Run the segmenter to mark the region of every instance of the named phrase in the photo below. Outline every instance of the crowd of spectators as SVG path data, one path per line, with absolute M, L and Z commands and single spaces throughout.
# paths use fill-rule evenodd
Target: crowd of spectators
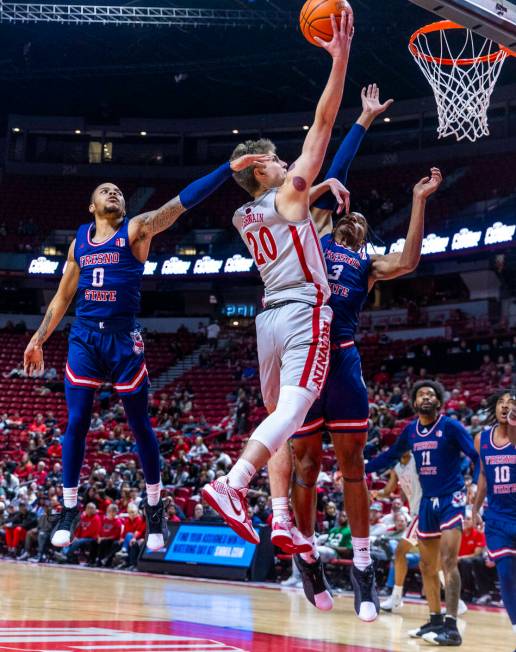
M 51 411 L 23 420 L 18 413 L 0 415 L 0 434 L 11 431 L 23 434 L 16 449 L 3 457 L 0 463 L 0 554 L 22 560 L 57 563 L 84 563 L 95 566 L 135 569 L 145 537 L 145 523 L 140 506 L 146 486 L 138 460 L 136 446 L 128 430 L 120 401 L 107 385 L 100 390 L 91 422 L 88 451 L 93 452 L 93 462 L 85 468 L 79 492 L 82 511 L 72 544 L 59 552 L 50 546 L 52 524 L 62 507 L 61 444 L 65 424 L 59 423 Z M 155 391 L 150 404 L 151 420 L 159 439 L 163 481 L 169 522 L 218 521 L 218 516 L 200 500 L 200 489 L 203 484 L 225 474 L 241 450 L 254 426 L 253 414 L 264 414 L 262 397 L 257 387 L 256 337 L 246 331 L 218 332 L 199 366 L 215 374 L 221 359 L 234 380 L 234 387 L 227 396 L 228 414 L 215 425 L 196 410 L 196 388 L 179 382 L 172 391 Z M 320 554 L 329 567 L 335 567 L 330 577 L 335 584 L 347 586 L 346 564 L 352 557 L 349 527 L 343 505 L 343 491 L 340 473 L 336 468 L 329 437 L 324 437 L 323 467 L 318 480 L 317 534 Z M 409 399 L 409 386 L 427 375 L 426 368 L 406 365 L 394 373 L 383 364 L 367 382 L 370 404 L 369 435 L 365 454 L 369 459 L 388 443 L 384 433 L 397 433 L 415 415 Z M 410 519 L 401 494 L 379 498 L 374 490 L 386 483 L 380 478 L 369 478 L 372 495 L 370 510 L 371 536 L 381 584 L 388 587 L 392 579 L 392 561 L 395 548 Z M 461 551 L 461 572 L 463 576 L 463 597 L 487 602 L 496 596 L 494 574 L 486 558 L 484 537 L 467 520 Z M 448 380 L 444 412 L 462 422 L 473 438 L 488 422 L 485 401 L 475 404 L 459 378 L 451 384 Z M 497 356 L 486 353 L 479 372 L 487 387 L 509 386 L 514 379 L 514 358 L 508 354 Z M 272 517 L 268 479 L 265 469 L 255 477 L 249 495 L 253 524 L 257 527 L 269 525 Z M 417 571 L 418 555 L 415 549 L 409 559 L 416 590 L 421 588 Z M 470 490 L 469 501 L 473 500 L 470 461 L 464 457 L 463 471 Z M 287 567 L 278 566 L 278 581 L 291 573 L 286 561 Z M 297 584 L 300 578 L 289 577 L 286 584 Z

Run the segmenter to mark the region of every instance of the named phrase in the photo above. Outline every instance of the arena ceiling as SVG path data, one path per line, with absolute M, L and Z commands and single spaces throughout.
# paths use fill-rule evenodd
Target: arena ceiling
M 121 116 L 172 117 L 192 117 L 302 111 L 314 108 L 329 71 L 329 56 L 305 42 L 297 27 L 296 16 L 302 3 L 298 0 L 196 0 L 181 2 L 152 1 L 112 2 L 121 5 L 222 8 L 292 12 L 291 23 L 287 16 L 282 23 L 243 28 L 72 26 L 53 24 L 0 24 L 0 119 L 10 113 L 48 115 L 85 115 L 98 122 L 111 122 Z M 407 39 L 414 29 L 433 19 L 431 15 L 404 0 L 352 0 L 356 18 L 356 31 L 344 102 L 349 106 L 359 105 L 359 90 L 363 85 L 374 81 L 380 84 L 385 95 L 403 99 L 430 95 L 429 88 L 407 51 Z M 516 81 L 516 63 L 505 65 L 500 84 Z M 80 1 L 76 4 L 109 4 L 100 1 Z

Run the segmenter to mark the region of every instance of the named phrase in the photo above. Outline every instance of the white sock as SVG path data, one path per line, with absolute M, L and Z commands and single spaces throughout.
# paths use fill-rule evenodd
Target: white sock
M 251 463 L 241 457 L 231 469 L 228 474 L 227 479 L 229 486 L 235 489 L 247 488 L 251 480 L 256 473 L 256 468 Z
M 284 444 L 293 433 L 297 432 L 304 422 L 306 416 L 316 397 L 315 393 L 299 386 L 285 386 L 281 388 L 276 408 L 254 431 L 250 439 L 254 441 L 258 441 L 268 449 L 272 455 Z
M 512 627 L 514 633 L 516 634 L 516 624 L 513 624 Z
M 63 487 L 63 494 L 64 504 L 65 508 L 73 508 L 77 506 L 78 498 L 78 486 L 69 488 Z
M 154 484 L 146 484 L 147 501 L 150 506 L 154 506 L 158 504 L 160 499 L 161 489 L 162 487 L 161 482 Z
M 392 597 L 396 600 L 402 600 L 403 586 L 400 586 L 394 585 L 392 593 Z
M 278 498 L 272 498 L 273 518 L 281 520 L 290 520 L 290 515 L 288 505 L 288 497 L 280 497 Z
M 309 536 L 305 536 L 305 538 L 312 546 L 312 550 L 307 553 L 301 553 L 300 556 L 305 562 L 310 564 L 315 562 L 320 557 L 317 547 L 315 539 L 315 533 L 311 533 L 313 534 Z
M 360 538 L 356 537 L 352 537 L 353 557 L 353 563 L 359 570 L 363 571 L 371 564 L 370 549 L 370 541 L 369 537 Z
M 439 569 L 438 573 L 440 582 L 442 587 L 445 587 L 445 576 L 443 571 Z

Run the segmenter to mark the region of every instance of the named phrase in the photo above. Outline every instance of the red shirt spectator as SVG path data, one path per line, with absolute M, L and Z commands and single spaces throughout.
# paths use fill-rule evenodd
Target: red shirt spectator
M 144 537 L 146 526 L 145 520 L 136 510 L 136 513 L 131 513 L 131 510 L 128 515 L 123 521 L 124 535 L 131 533 L 134 535 L 134 538 L 139 539 Z
M 101 519 L 94 504 L 90 502 L 80 517 L 80 521 L 75 531 L 75 538 L 92 538 L 97 539 L 101 529 Z
M 120 539 L 122 531 L 123 524 L 121 519 L 117 517 L 113 518 L 109 518 L 106 514 L 102 520 L 101 530 L 99 536 L 100 538 L 116 540 Z
M 112 503 L 113 501 L 109 498 L 107 497 L 103 498 L 99 497 L 97 500 L 97 505 L 98 509 L 102 514 L 106 513 L 108 508 Z
M 486 544 L 485 535 L 472 527 L 467 529 L 465 528 L 462 534 L 461 545 L 459 551 L 459 558 L 465 556 L 474 555 L 477 549 L 485 547 Z M 466 526 L 467 520 L 465 524 Z
M 51 443 L 47 450 L 49 457 L 54 458 L 59 458 L 59 460 L 62 456 L 62 446 L 57 439 L 53 443 Z

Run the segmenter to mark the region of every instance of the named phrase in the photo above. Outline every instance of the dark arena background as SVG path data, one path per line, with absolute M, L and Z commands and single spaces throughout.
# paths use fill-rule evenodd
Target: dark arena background
M 406 633 L 427 620 L 418 547 L 411 548 L 402 608 L 381 611 L 375 623 L 360 622 L 353 609 L 351 537 L 343 504 L 342 480 L 329 433 L 323 435 L 322 465 L 317 480 L 317 539 L 335 602 L 332 612 L 319 611 L 305 599 L 300 576 L 292 572 L 292 557 L 271 544 L 272 505 L 267 470 L 257 472 L 248 494 L 252 521 L 261 538 L 258 547 L 239 538 L 201 498 L 201 487 L 229 471 L 257 426 L 267 417 L 261 391 L 254 320 L 262 310 L 263 284 L 250 252 L 232 225 L 233 212 L 250 197 L 231 179 L 153 240 L 143 274 L 140 316 L 150 386 L 149 417 L 158 438 L 164 499 L 171 536 L 165 548 L 153 553 L 145 545 L 145 479 L 119 395 L 107 377 L 98 383 L 79 486 L 79 509 L 91 511 L 70 549 L 50 545 L 51 530 L 63 507 L 61 454 L 68 418 L 64 389 L 69 334 L 74 317 L 74 302 L 44 346 L 45 373 L 37 379 L 24 373 L 23 353 L 42 319 L 64 273 L 68 249 L 80 224 L 91 222 L 90 195 L 100 183 L 115 183 L 124 193 L 129 218 L 160 207 L 191 182 L 225 162 L 239 142 L 269 137 L 289 165 L 298 158 L 331 67 L 327 53 L 305 41 L 298 26 L 302 0 L 226 0 L 122 2 L 112 7 L 83 0 L 80 4 L 0 2 L 0 573 L 1 582 L 0 651 L 159 651 L 186 650 L 402 652 L 427 648 L 429 643 Z M 494 392 L 516 386 L 516 59 L 508 55 L 487 103 L 488 134 L 475 138 L 438 137 L 437 98 L 408 49 L 410 35 L 425 25 L 448 17 L 474 30 L 475 38 L 497 37 L 504 46 L 516 48 L 516 7 L 512 2 L 442 0 L 437 17 L 432 2 L 353 0 L 355 30 L 342 103 L 319 179 L 323 178 L 341 142 L 361 113 L 361 88 L 377 83 L 382 101 L 396 100 L 369 128 L 346 180 L 352 210 L 363 213 L 370 227 L 367 252 L 380 256 L 404 250 L 414 184 L 435 165 L 443 174 L 442 186 L 427 202 L 421 257 L 417 268 L 400 278 L 375 284 L 362 309 L 356 339 L 369 400 L 366 460 L 392 445 L 415 416 L 410 389 L 417 380 L 437 379 L 446 388 L 441 412 L 461 422 L 472 441 L 493 421 L 486 401 Z M 458 626 L 464 651 L 510 652 L 516 643 L 483 532 L 470 521 L 476 488 L 473 465 L 463 456 L 462 467 L 468 502 L 458 563 L 462 581 Z M 392 595 L 395 549 L 410 519 L 405 496 L 397 483 L 386 488 L 389 472 L 368 474 L 372 555 L 381 602 Z M 108 506 L 116 505 L 117 532 L 100 544 Z M 480 109 L 474 100 L 456 119 L 459 123 Z M 469 86 L 464 92 L 475 99 L 479 89 Z

